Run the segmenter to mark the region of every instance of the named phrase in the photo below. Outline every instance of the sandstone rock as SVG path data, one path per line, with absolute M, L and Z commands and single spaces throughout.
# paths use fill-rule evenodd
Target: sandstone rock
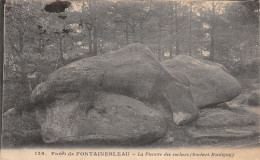
M 190 83 L 190 87 L 195 103 L 199 108 L 204 107 L 208 105 L 216 104 L 229 101 L 241 93 L 241 86 L 235 78 L 234 78 L 222 69 L 216 65 L 212 65 L 211 63 L 205 63 L 205 60 L 201 61 L 186 55 L 180 55 L 172 59 L 164 61 L 161 63 L 168 71 L 174 75 L 175 72 L 180 72 L 186 75 Z M 182 77 L 178 79 L 183 79 Z
M 191 86 L 190 85 L 190 82 L 186 75 L 183 73 L 177 71 L 173 68 L 174 69 L 168 68 L 167 69 L 171 75 L 177 79 L 184 85 L 187 87 Z
M 241 114 L 235 113 L 231 111 L 222 109 L 205 109 L 200 112 L 200 117 L 196 122 L 198 126 L 203 127 L 214 127 L 233 126 L 239 126 L 254 125 L 255 123 L 255 119 L 251 118 L 251 116 L 246 114 Z
M 222 138 L 228 139 L 233 138 L 231 139 L 238 138 L 243 138 L 255 136 L 259 135 L 259 131 L 258 131 L 257 127 L 253 126 L 243 126 L 245 127 L 237 128 L 232 127 L 222 128 L 223 127 L 217 128 L 209 128 L 211 129 L 205 128 L 191 128 L 187 129 L 188 133 L 192 136 L 192 138 L 200 139 L 205 138 L 217 138 L 224 139 Z
M 88 110 L 82 107 L 77 99 L 72 100 L 70 96 L 62 100 L 57 100 L 50 105 L 53 106 L 44 111 L 43 109 L 39 115 L 42 132 L 43 140 L 47 143 L 75 142 L 82 143 L 90 141 L 103 142 L 108 142 L 133 144 L 140 144 L 154 141 L 160 138 L 165 134 L 166 126 L 163 117 L 154 110 L 146 106 L 141 102 L 125 96 L 100 92 L 94 102 L 93 107 Z
M 224 65 L 214 62 L 206 60 L 199 60 L 207 64 L 215 66 L 220 68 L 226 72 L 229 73 L 230 72 Z
M 45 142 L 50 143 L 52 142 L 71 141 L 105 140 L 109 140 L 129 143 L 146 142 L 157 139 L 164 134 L 165 122 L 161 120 L 160 116 L 171 121 L 179 126 L 190 122 L 198 115 L 198 111 L 195 105 L 189 88 L 180 83 L 178 79 L 168 73 L 154 58 L 149 50 L 141 44 L 132 44 L 116 51 L 76 61 L 61 68 L 49 75 L 46 81 L 35 88 L 32 93 L 31 98 L 32 103 L 41 104 L 38 108 L 38 120 L 42 128 L 42 132 Z M 105 97 L 103 92 L 110 93 Z M 114 107 L 118 112 L 110 110 Z M 126 106 L 133 105 L 132 109 Z M 108 113 L 99 113 L 104 111 Z M 147 141 L 145 137 L 149 137 Z M 101 109 L 102 111 L 96 111 Z

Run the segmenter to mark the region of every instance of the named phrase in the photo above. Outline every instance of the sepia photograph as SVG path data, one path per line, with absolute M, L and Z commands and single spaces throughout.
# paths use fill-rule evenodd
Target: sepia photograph
M 73 149 L 77 148 L 116 149 L 169 149 L 210 147 L 236 149 L 259 148 L 260 85 L 259 28 L 259 1 L 200 1 L 188 0 L 182 1 L 150 0 L 1 0 L 0 15 L 2 84 L 1 102 L 2 106 L 1 150 L 18 149 L 48 149 L 52 148 Z M 132 152 L 109 153 L 101 152 L 99 156 L 118 154 L 126 156 Z M 144 156 L 156 156 L 151 153 L 144 152 Z M 220 157 L 232 156 L 221 153 Z M 77 156 L 88 154 L 79 152 Z M 38 153 L 43 156 L 47 154 L 43 152 Z M 191 157 L 190 151 L 187 156 Z

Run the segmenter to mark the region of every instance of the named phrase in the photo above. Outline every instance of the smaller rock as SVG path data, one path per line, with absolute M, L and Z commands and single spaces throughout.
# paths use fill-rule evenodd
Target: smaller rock
M 192 138 L 222 138 L 220 139 L 226 138 L 230 139 L 231 138 L 242 138 L 254 136 L 258 135 L 259 133 L 255 126 L 250 126 L 252 127 L 244 126 L 246 127 L 237 128 L 231 127 L 225 128 L 219 127 L 221 128 L 210 128 L 212 129 L 204 128 L 191 128 L 187 129 L 188 133 L 190 134 Z
M 191 114 L 179 112 L 177 113 L 173 113 L 173 118 L 174 122 L 178 125 L 182 123 L 180 122 L 184 122 L 190 119 L 191 119 L 192 115 L 191 117 Z
M 255 120 L 249 115 L 240 114 L 232 112 L 232 111 L 220 109 L 205 109 L 200 113 L 200 117 L 197 122 L 197 125 L 201 127 L 212 127 L 231 126 L 240 126 L 253 125 L 255 124 Z
M 259 92 L 256 92 L 252 93 L 249 97 L 247 101 L 248 105 L 253 106 L 259 106 L 259 102 L 260 96 Z

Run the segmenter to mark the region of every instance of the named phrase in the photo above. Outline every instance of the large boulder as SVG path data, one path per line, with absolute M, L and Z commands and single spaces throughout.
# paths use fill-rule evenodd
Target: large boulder
M 108 93 L 98 93 L 98 95 L 93 103 L 93 108 L 86 112 L 77 96 L 65 95 L 65 99 L 59 100 L 58 99 L 51 103 L 49 107 L 45 110 L 38 110 L 39 117 L 37 117 L 42 128 L 42 133 L 43 139 L 46 143 L 59 142 L 77 142 L 81 143 L 88 142 L 126 143 L 143 144 L 160 138 L 165 134 L 166 126 L 164 119 L 159 113 L 143 104 L 142 102 L 136 100 L 125 96 Z
M 45 142 L 78 141 L 85 141 L 99 139 L 109 139 L 116 141 L 130 143 L 135 143 L 140 139 L 144 137 L 150 137 L 145 142 L 157 139 L 164 134 L 165 126 L 164 121 L 169 121 L 178 125 L 182 125 L 191 121 L 198 115 L 198 111 L 195 105 L 189 88 L 184 85 L 166 71 L 146 47 L 140 44 L 132 44 L 116 51 L 76 61 L 61 68 L 49 75 L 46 81 L 35 88 L 32 93 L 31 98 L 32 103 L 37 104 L 39 113 L 38 119 L 41 125 L 43 135 Z M 99 110 L 105 111 L 102 115 Z M 107 91 L 107 95 L 102 93 Z M 111 110 L 115 107 L 115 111 Z
M 237 80 L 218 66 L 209 62 L 205 63 L 205 60 L 201 61 L 186 55 L 177 55 L 174 59 L 166 60 L 161 63 L 173 76 L 177 75 L 177 79 L 184 80 L 184 76 L 178 76 L 181 74 L 174 74 L 177 72 L 184 74 L 188 79 L 190 83 L 190 87 L 196 106 L 200 108 L 210 105 L 230 101 L 241 93 L 241 86 Z

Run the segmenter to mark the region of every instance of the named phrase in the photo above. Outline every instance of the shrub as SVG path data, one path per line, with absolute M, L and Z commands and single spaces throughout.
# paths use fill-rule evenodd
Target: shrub
M 40 133 L 40 126 L 36 123 L 35 113 L 31 113 L 23 111 L 21 115 L 9 116 L 7 116 L 3 117 L 3 121 L 2 140 L 2 147 L 5 148 L 9 148 L 20 147 L 28 145 L 41 144 L 42 142 L 41 136 Z

